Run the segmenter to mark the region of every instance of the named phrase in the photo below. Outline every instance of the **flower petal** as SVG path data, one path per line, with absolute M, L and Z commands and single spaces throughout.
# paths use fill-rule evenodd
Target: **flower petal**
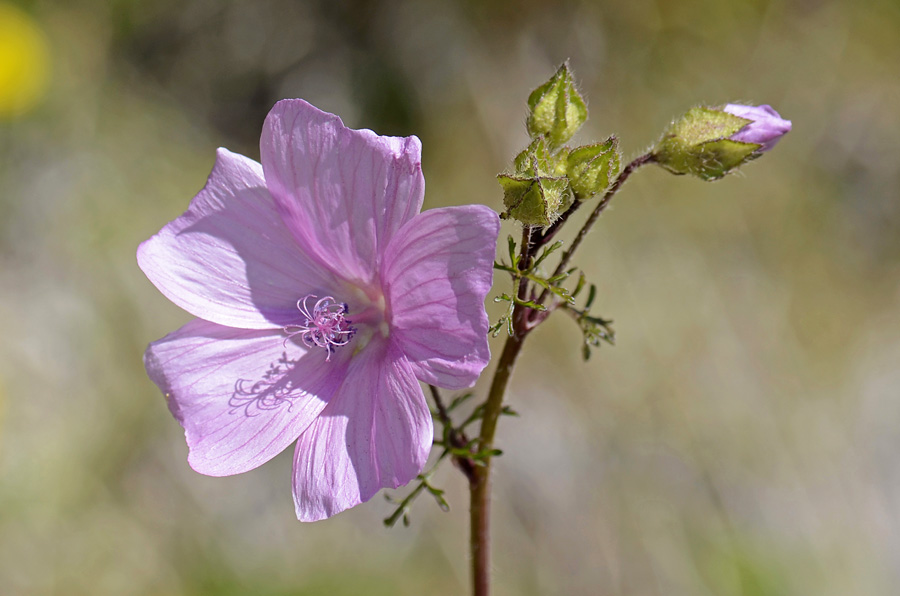
M 423 393 L 406 360 L 391 343 L 381 340 L 375 340 L 353 358 L 344 383 L 318 418 L 299 438 L 294 456 L 294 498 L 297 516 L 302 521 L 314 521 L 326 518 L 368 500 L 382 488 L 394 488 L 406 484 L 420 473 L 426 462 L 433 440 L 433 423 Z
M 327 271 L 309 263 L 281 219 L 263 180 L 261 166 L 249 158 L 219 148 L 216 163 L 205 187 L 192 201 L 186 212 L 139 246 L 137 255 L 139 266 L 155 286 L 173 302 L 198 317 L 224 325 L 249 329 L 271 329 L 296 321 L 298 315 L 296 301 L 308 293 L 327 292 L 334 284 Z
M 753 106 L 740 104 L 727 104 L 722 110 L 751 121 L 736 133 L 728 137 L 732 140 L 760 145 L 759 152 L 765 152 L 771 150 L 786 133 L 790 132 L 792 125 L 791 121 L 784 120 L 770 105 Z
M 397 229 L 420 211 L 424 192 L 424 180 L 421 170 L 421 144 L 416 137 L 399 138 L 379 136 L 369 130 L 354 130 L 346 128 L 337 116 L 321 111 L 302 100 L 282 100 L 275 105 L 266 119 L 261 138 L 261 158 L 268 188 L 275 198 L 285 222 L 308 253 L 317 257 L 319 262 L 347 280 L 371 281 L 384 249 Z
M 484 206 L 465 206 L 429 210 L 417 217 L 398 232 L 385 254 L 382 275 L 389 312 L 392 338 L 408 358 L 418 379 L 431 384 L 453 389 L 472 386 L 490 359 L 487 334 L 489 325 L 483 302 L 491 287 L 499 220 L 495 212 Z
M 337 350 L 326 363 L 327 352 L 286 341 L 282 332 L 235 329 L 196 319 L 162 339 L 150 344 L 145 355 L 145 364 L 148 374 L 166 396 L 171 411 L 183 426 L 190 451 L 188 461 L 192 468 L 201 473 L 213 476 L 233 475 L 258 467 L 283 450 L 300 435 L 323 409 L 343 379 L 350 350 Z

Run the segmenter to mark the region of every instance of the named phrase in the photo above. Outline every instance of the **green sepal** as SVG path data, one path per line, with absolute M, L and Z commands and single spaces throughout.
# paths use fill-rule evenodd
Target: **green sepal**
M 678 120 L 674 121 L 664 135 L 664 141 L 668 139 L 675 139 L 684 146 L 698 145 L 710 141 L 730 137 L 752 121 L 724 111 L 703 107 L 694 107 L 687 112 Z
M 616 137 L 612 136 L 603 143 L 579 147 L 570 152 L 567 159 L 567 173 L 574 196 L 578 200 L 585 200 L 599 193 L 606 191 L 613 179 L 618 175 L 620 166 L 620 156 Z
M 504 204 L 507 210 L 503 215 L 517 220 L 526 225 L 546 226 L 551 224 L 558 216 L 561 205 L 568 190 L 568 182 L 566 178 L 539 177 L 535 178 L 513 176 L 502 174 L 497 178 L 504 192 Z
M 561 146 L 572 137 L 587 119 L 587 108 L 584 100 L 577 90 L 567 63 L 564 63 L 548 81 L 533 91 L 528 98 L 529 114 L 526 122 L 527 130 L 532 137 L 546 135 L 551 146 L 556 147 Z
M 555 153 L 550 150 L 546 137 L 542 135 L 533 140 L 529 146 L 517 155 L 514 160 L 514 166 L 517 174 L 532 177 L 546 176 L 553 177 L 561 177 L 566 175 L 566 156 L 563 150 Z
M 708 181 L 719 179 L 733 169 L 758 156 L 759 144 L 735 141 L 728 138 L 752 121 L 723 111 L 700 107 L 689 110 L 681 119 L 672 123 L 653 151 L 655 161 L 674 174 L 691 174 Z
M 711 181 L 722 178 L 730 171 L 758 156 L 757 151 L 761 145 L 724 139 L 720 139 L 701 144 L 692 148 L 690 152 L 670 155 L 664 160 L 656 160 L 666 169 L 676 174 L 692 174 L 704 180 Z

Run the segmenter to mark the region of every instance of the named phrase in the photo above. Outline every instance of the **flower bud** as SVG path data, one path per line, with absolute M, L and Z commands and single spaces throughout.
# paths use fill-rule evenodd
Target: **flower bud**
M 550 80 L 533 91 L 528 98 L 528 104 L 530 111 L 526 124 L 529 134 L 533 137 L 545 135 L 553 148 L 561 146 L 572 137 L 587 119 L 587 110 L 585 102 L 577 90 L 567 64 L 563 63 Z
M 726 112 L 751 121 L 751 122 L 729 138 L 736 141 L 759 144 L 760 148 L 756 151 L 762 153 L 772 149 L 782 136 L 791 130 L 791 121 L 784 120 L 770 105 L 752 106 L 737 104 L 727 104 L 722 110 Z
M 567 160 L 567 173 L 574 196 L 578 200 L 584 200 L 606 190 L 619 171 L 620 163 L 616 137 L 610 137 L 606 142 L 576 148 L 569 153 Z
M 652 158 L 661 166 L 676 174 L 692 174 L 706 180 L 716 180 L 746 162 L 756 158 L 772 147 L 783 134 L 790 130 L 790 122 L 781 119 L 769 106 L 757 107 L 730 104 L 722 109 L 700 107 L 694 108 L 672 123 L 654 149 Z
M 500 217 L 515 219 L 526 225 L 548 226 L 557 218 L 568 191 L 568 180 L 564 177 L 557 178 L 549 177 L 539 177 L 535 178 L 512 176 L 501 174 L 497 178 L 504 192 L 504 204 L 508 211 Z

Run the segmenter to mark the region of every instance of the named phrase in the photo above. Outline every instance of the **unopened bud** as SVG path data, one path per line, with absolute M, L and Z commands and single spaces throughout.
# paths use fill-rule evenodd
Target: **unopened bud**
M 513 176 L 501 174 L 497 178 L 504 192 L 504 204 L 507 210 L 503 216 L 515 219 L 526 225 L 548 226 L 557 218 L 568 191 L 568 182 L 566 178 L 537 177 L 537 178 Z
M 605 142 L 576 148 L 569 153 L 567 160 L 567 173 L 574 196 L 578 200 L 584 200 L 606 190 L 619 171 L 620 163 L 616 137 L 611 137 Z
M 783 134 L 790 130 L 790 122 L 783 120 L 769 107 L 738 106 L 734 103 L 722 109 L 699 107 L 689 110 L 684 116 L 672 123 L 653 151 L 653 160 L 675 174 L 692 174 L 706 180 L 716 180 L 746 162 L 756 158 L 772 147 Z
M 568 66 L 565 62 L 550 80 L 533 91 L 528 98 L 528 104 L 530 111 L 526 124 L 529 133 L 533 138 L 546 134 L 551 146 L 557 147 L 562 145 L 572 137 L 587 119 L 587 111 L 586 104 L 576 88 Z

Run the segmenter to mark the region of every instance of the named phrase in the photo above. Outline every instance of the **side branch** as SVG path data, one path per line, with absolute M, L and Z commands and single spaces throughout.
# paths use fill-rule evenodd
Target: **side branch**
M 627 165 L 617 177 L 596 206 L 568 248 L 563 254 L 558 265 L 554 271 L 553 276 L 560 275 L 566 268 L 577 250 L 601 214 L 608 206 L 612 198 L 621 188 L 624 183 L 637 168 L 654 161 L 654 155 L 649 152 L 636 158 Z M 542 242 L 551 238 L 558 231 L 559 227 L 555 225 L 549 228 L 542 237 Z M 561 225 L 575 209 L 577 202 L 560 218 L 557 224 Z M 541 305 L 547 299 L 549 292 L 545 289 L 536 301 Z M 544 318 L 550 311 L 545 311 L 539 315 Z
M 574 239 L 569 247 L 563 254 L 553 275 L 558 275 L 563 272 L 574 254 L 601 214 L 607 207 L 613 197 L 620 189 L 624 183 L 636 169 L 654 160 L 653 153 L 647 153 L 636 158 L 625 167 L 598 203 L 589 217 Z

